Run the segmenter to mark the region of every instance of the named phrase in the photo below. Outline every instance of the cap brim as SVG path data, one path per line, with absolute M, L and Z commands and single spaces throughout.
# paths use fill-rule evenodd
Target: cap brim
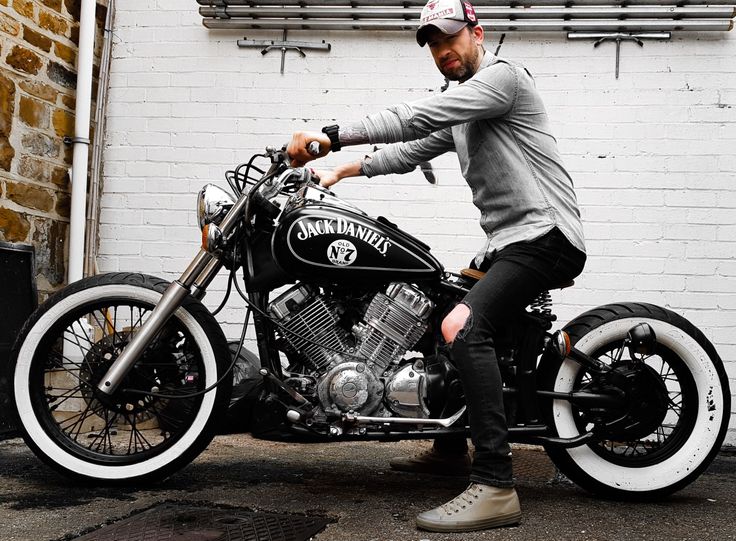
M 461 21 L 446 19 L 437 19 L 418 28 L 416 35 L 416 39 L 419 45 L 422 47 L 427 43 L 429 34 L 434 29 L 438 29 L 445 34 L 451 35 L 458 32 L 469 24 L 465 21 Z

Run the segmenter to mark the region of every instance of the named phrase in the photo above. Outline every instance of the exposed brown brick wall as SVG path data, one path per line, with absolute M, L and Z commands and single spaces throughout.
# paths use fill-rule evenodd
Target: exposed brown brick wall
M 65 282 L 67 258 L 66 252 L 70 207 L 70 184 L 68 172 L 72 157 L 72 149 L 63 143 L 64 136 L 73 136 L 76 89 L 76 67 L 80 0 L 0 0 L 0 241 L 35 245 L 36 250 L 37 286 L 42 297 L 59 287 Z M 97 9 L 98 32 L 96 42 L 99 56 L 105 13 L 104 4 Z

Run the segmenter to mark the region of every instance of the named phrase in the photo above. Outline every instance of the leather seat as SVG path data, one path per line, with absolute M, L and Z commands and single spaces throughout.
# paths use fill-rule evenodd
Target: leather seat
M 466 268 L 461 270 L 460 275 L 473 281 L 477 281 L 484 277 L 486 273 L 475 269 Z M 574 285 L 574 280 L 570 280 L 561 284 L 557 284 L 549 289 L 562 289 L 570 287 Z

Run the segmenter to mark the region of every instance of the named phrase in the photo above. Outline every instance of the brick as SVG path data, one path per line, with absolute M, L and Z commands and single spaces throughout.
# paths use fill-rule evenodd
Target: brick
M 52 163 L 30 155 L 22 155 L 19 160 L 17 172 L 20 177 L 31 179 L 38 182 L 56 185 L 63 188 L 67 187 L 69 182 L 67 168 L 57 166 Z
M 49 78 L 52 81 L 67 88 L 74 89 L 76 88 L 76 83 L 77 77 L 75 73 L 56 62 L 50 61 L 47 68 L 47 74 Z
M 62 0 L 40 0 L 44 5 L 56 11 L 57 12 L 61 12 L 62 4 Z
M 71 47 L 55 41 L 54 46 L 54 52 L 56 56 L 67 63 L 71 65 L 75 65 L 77 56 L 77 52 L 76 48 Z
M 36 271 L 45 277 L 51 286 L 57 286 L 63 284 L 65 277 L 65 265 L 64 250 L 66 239 L 67 224 L 56 220 L 41 218 L 34 218 L 35 230 L 33 236 L 33 240 L 36 247 Z
M 64 0 L 64 5 L 68 14 L 72 16 L 73 19 L 78 20 L 80 19 L 81 0 Z
M 54 167 L 51 171 L 51 182 L 57 185 L 62 186 L 68 186 L 70 183 L 69 169 L 64 167 Z
M 18 36 L 22 25 L 16 20 L 9 15 L 5 13 L 0 13 L 0 33 L 5 34 L 11 36 Z
M 70 216 L 71 197 L 70 194 L 64 193 L 58 193 L 56 197 L 56 201 L 55 210 L 58 215 L 64 218 L 69 218 Z
M 66 36 L 69 29 L 69 25 L 67 21 L 45 10 L 40 10 L 38 18 L 39 27 L 46 29 L 55 34 L 61 36 Z
M 52 192 L 48 190 L 29 183 L 22 183 L 6 182 L 6 194 L 8 199 L 24 207 L 47 212 L 54 208 L 54 200 Z
M 97 2 L 96 7 L 95 15 L 98 26 L 102 27 L 105 23 L 108 9 L 107 6 Z
M 55 103 L 58 95 L 59 91 L 48 85 L 37 81 L 21 81 L 18 86 L 30 95 L 51 103 Z
M 6 208 L 0 207 L 0 237 L 7 242 L 21 242 L 26 241 L 30 230 L 30 223 L 25 215 L 16 211 Z
M 59 137 L 70 136 L 74 135 L 74 115 L 62 109 L 56 109 L 53 113 L 52 119 L 55 132 Z
M 6 59 L 7 64 L 16 69 L 36 76 L 43 63 L 42 59 L 35 53 L 23 47 L 16 45 L 9 54 Z
M 0 168 L 6 171 L 10 171 L 11 169 L 12 161 L 15 155 L 15 151 L 11 144 L 6 136 L 0 135 Z
M 60 141 L 42 133 L 34 132 L 23 134 L 22 140 L 23 150 L 33 155 L 43 157 L 49 157 L 54 158 L 59 156 L 60 152 Z
M 0 137 L 5 137 L 9 136 L 11 132 L 13 119 L 15 108 L 15 96 L 16 90 L 15 83 L 10 79 L 4 76 L 0 72 Z
M 46 36 L 40 33 L 25 25 L 23 25 L 23 39 L 28 43 L 46 52 L 50 51 L 52 43 L 52 40 Z
M 62 95 L 61 98 L 62 104 L 66 107 L 71 110 L 74 110 L 76 105 L 76 100 L 75 96 L 67 95 Z
M 49 127 L 49 123 L 50 109 L 48 105 L 40 101 L 23 96 L 21 96 L 19 106 L 19 116 L 22 122 L 32 127 L 36 128 L 45 129 Z
M 12 0 L 12 6 L 15 11 L 21 15 L 29 19 L 34 19 L 34 3 L 30 0 Z

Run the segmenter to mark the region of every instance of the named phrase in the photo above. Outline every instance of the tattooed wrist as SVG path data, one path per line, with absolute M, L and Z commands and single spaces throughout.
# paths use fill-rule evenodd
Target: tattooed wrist
M 369 142 L 368 133 L 367 131 L 362 123 L 351 123 L 344 127 L 340 127 L 338 137 L 341 145 L 345 146 L 365 144 Z

